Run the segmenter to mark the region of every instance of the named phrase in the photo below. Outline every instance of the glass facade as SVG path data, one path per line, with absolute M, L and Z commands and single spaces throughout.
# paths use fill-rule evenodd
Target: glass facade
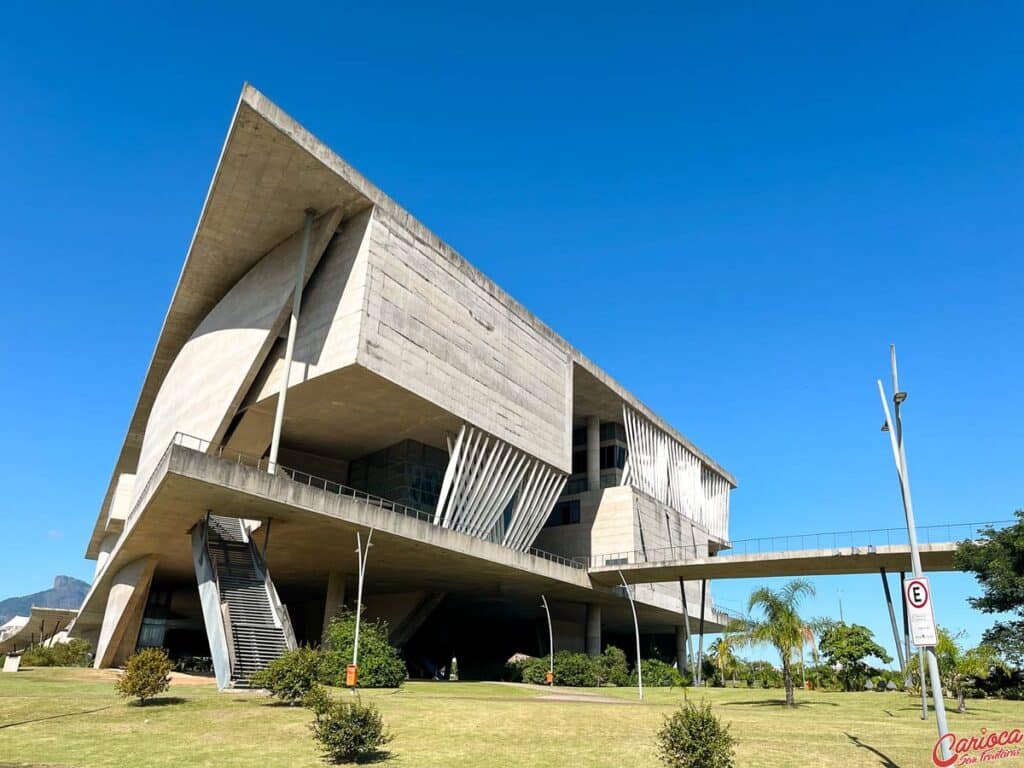
M 348 484 L 353 487 L 425 512 L 433 512 L 438 502 L 443 477 L 448 461 L 448 452 L 411 440 L 406 440 L 377 452 L 353 461 L 349 465 Z

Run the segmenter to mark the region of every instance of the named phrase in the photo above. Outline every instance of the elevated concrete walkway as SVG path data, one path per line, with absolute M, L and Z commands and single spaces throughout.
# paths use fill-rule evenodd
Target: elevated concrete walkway
M 688 580 L 784 577 L 877 573 L 882 568 L 894 572 L 911 570 L 909 545 L 867 545 L 829 549 L 818 549 L 717 556 L 700 558 L 684 557 L 659 561 L 601 565 L 590 568 L 589 573 L 594 584 L 614 585 L 621 583 L 619 571 L 627 583 L 673 582 L 681 579 Z M 953 571 L 953 555 L 957 547 L 957 542 L 920 544 L 922 564 L 925 571 Z

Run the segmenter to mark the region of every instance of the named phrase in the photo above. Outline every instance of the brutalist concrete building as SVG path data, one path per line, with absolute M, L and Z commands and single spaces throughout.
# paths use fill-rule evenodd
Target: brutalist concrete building
M 686 545 L 710 554 L 727 547 L 731 475 L 256 90 L 247 86 L 242 93 L 85 555 L 97 562 L 94 583 L 71 632 L 94 642 L 97 666 L 117 665 L 139 646 L 164 646 L 174 655 L 210 656 L 222 687 L 238 682 L 289 646 L 318 642 L 326 619 L 356 598 L 356 533 L 371 538 L 364 591 L 366 613 L 386 618 L 413 674 L 432 675 L 454 655 L 464 675 L 488 676 L 513 652 L 545 653 L 548 640 L 541 594 L 551 606 L 556 648 L 596 652 L 609 643 L 634 648 L 632 615 L 625 592 L 592 584 L 588 567 L 641 560 L 649 550 Z M 681 654 L 687 627 L 703 606 L 709 632 L 724 620 L 695 583 L 637 586 L 635 596 L 641 636 Z

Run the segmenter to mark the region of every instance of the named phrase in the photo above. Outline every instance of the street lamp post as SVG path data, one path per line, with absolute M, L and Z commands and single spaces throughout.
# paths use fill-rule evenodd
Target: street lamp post
M 632 611 L 635 632 L 636 644 L 636 668 L 638 679 L 638 685 L 639 699 L 643 701 L 642 667 L 638 621 L 633 597 L 625 580 L 621 570 L 618 571 L 624 589 Z
M 367 557 L 371 543 L 373 528 L 371 528 L 368 534 L 365 550 L 361 542 L 361 535 L 357 530 L 357 547 L 356 551 L 358 572 L 356 609 L 352 663 L 347 673 L 346 680 L 347 686 L 353 688 L 357 685 L 359 641 L 362 604 L 362 598 Z
M 923 576 L 923 570 L 918 546 L 909 480 L 900 414 L 900 406 L 906 400 L 907 394 L 899 390 L 895 345 L 890 345 L 894 409 L 895 413 L 895 429 L 881 380 L 876 381 L 885 417 L 885 428 L 888 432 L 899 479 L 908 532 L 913 573 L 914 576 Z M 926 647 L 924 652 L 933 694 L 937 726 L 940 739 L 948 732 L 941 682 L 934 647 Z M 944 740 L 940 740 L 939 745 L 944 760 L 951 757 L 949 749 Z M 924 672 L 923 667 L 921 671 L 922 687 L 924 683 Z
M 547 681 L 549 685 L 553 685 L 553 631 L 549 607 L 545 595 L 542 594 L 542 605 L 546 614 L 549 633 L 549 671 Z

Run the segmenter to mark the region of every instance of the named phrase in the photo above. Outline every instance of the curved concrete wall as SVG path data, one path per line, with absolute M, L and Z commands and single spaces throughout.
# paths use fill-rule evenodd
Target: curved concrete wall
M 173 362 L 154 402 L 144 436 L 132 505 L 138 499 L 150 475 L 177 431 L 215 442 L 221 438 L 277 337 L 290 309 L 302 243 L 301 229 L 271 251 L 236 283 L 205 318 Z M 306 273 L 307 280 L 338 225 L 341 212 L 333 211 L 320 217 L 314 224 Z

